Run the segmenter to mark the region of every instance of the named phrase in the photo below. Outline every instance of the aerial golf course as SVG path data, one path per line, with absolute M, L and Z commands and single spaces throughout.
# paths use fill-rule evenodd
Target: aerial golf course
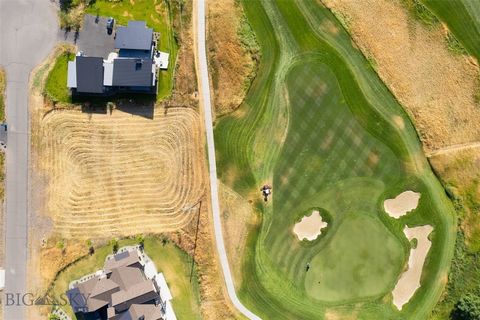
M 441 186 L 431 171 L 415 131 L 407 115 L 378 77 L 370 64 L 353 45 L 348 34 L 330 12 L 314 1 L 244 1 L 243 6 L 261 48 L 262 57 L 257 76 L 244 103 L 237 112 L 217 120 L 215 131 L 219 177 L 226 185 L 247 199 L 266 182 L 273 186 L 273 194 L 265 205 L 261 198 L 253 204 L 261 218 L 261 225 L 249 233 L 248 247 L 243 260 L 241 285 L 237 290 L 243 303 L 263 319 L 346 319 L 350 316 L 359 319 L 424 319 L 437 302 L 445 285 L 455 239 L 455 213 Z M 409 241 L 404 233 L 404 227 L 428 226 L 434 229 L 428 236 L 429 245 L 421 272 L 420 285 L 401 308 L 394 306 L 392 292 L 407 266 L 411 250 L 416 249 L 417 243 Z M 300 240 L 292 231 L 296 223 L 316 209 L 328 224 L 314 240 Z M 421 195 L 416 208 L 397 218 L 391 216 L 384 210 L 384 200 L 396 197 L 409 189 Z

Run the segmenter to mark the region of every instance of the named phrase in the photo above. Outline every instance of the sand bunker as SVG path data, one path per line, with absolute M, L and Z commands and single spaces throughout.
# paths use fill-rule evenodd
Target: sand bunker
M 321 229 L 325 228 L 328 224 L 322 220 L 322 218 L 318 210 L 314 210 L 311 215 L 303 217 L 300 222 L 296 223 L 294 227 L 293 231 L 297 236 L 299 240 L 305 239 L 311 241 L 315 240 L 321 233 Z
M 408 264 L 408 270 L 404 272 L 401 276 L 392 292 L 393 296 L 393 303 L 399 311 L 402 309 L 403 305 L 407 303 L 414 294 L 416 290 L 420 287 L 420 279 L 425 259 L 431 246 L 431 242 L 428 238 L 428 235 L 432 232 L 433 227 L 429 225 L 411 228 L 405 227 L 404 229 L 404 233 L 408 240 L 417 239 L 417 247 L 411 249 Z
M 398 218 L 406 214 L 417 207 L 421 194 L 411 191 L 405 191 L 393 199 L 388 199 L 384 201 L 384 209 L 391 217 Z

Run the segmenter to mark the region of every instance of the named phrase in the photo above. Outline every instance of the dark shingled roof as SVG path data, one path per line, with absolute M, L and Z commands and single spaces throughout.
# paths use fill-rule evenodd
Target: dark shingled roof
M 129 21 L 127 27 L 121 26 L 117 28 L 115 43 L 115 48 L 120 49 L 148 50 L 150 50 L 152 46 L 153 33 L 153 29 L 146 27 L 146 21 Z
M 91 57 L 77 56 L 76 59 L 77 85 L 77 92 L 94 93 L 103 93 L 103 58 L 99 57 Z
M 151 87 L 153 79 L 152 78 L 152 69 L 153 61 L 150 59 L 114 59 L 113 78 L 113 86 L 132 86 Z

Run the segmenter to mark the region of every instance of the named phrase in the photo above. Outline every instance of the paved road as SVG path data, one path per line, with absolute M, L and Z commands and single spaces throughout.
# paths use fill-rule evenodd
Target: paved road
M 5 293 L 18 293 L 22 294 L 26 292 L 27 240 L 28 226 L 28 171 L 29 137 L 28 86 L 29 75 L 32 69 L 46 57 L 53 47 L 57 38 L 57 18 L 55 6 L 48 0 L 0 0 L 0 64 L 6 69 L 7 77 L 6 102 L 6 110 L 8 126 L 8 145 L 6 155 L 6 200 L 5 223 L 5 266 L 6 274 Z M 26 308 L 22 306 L 8 306 L 5 295 L 2 299 L 4 306 L 4 320 L 26 320 Z
M 244 315 L 250 319 L 261 319 L 249 310 L 241 303 L 236 294 L 225 247 L 223 236 L 220 213 L 219 203 L 214 140 L 212 118 L 212 113 L 208 71 L 205 44 L 205 0 L 197 0 L 197 17 L 196 21 L 197 41 L 197 53 L 200 77 L 200 82 L 201 86 L 199 89 L 201 94 L 204 113 L 207 140 L 210 180 L 212 209 L 214 224 L 215 238 L 219 257 L 228 294 L 234 306 Z

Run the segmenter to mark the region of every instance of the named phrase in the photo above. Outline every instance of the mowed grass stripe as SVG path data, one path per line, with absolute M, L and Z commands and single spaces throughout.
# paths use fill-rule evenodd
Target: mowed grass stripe
M 158 232 L 175 230 L 189 222 L 192 217 L 190 213 L 191 209 L 204 193 L 201 159 L 203 159 L 203 150 L 198 130 L 199 118 L 198 113 L 192 109 L 179 108 L 170 110 L 166 116 L 160 111 L 151 119 L 134 117 L 116 110 L 112 116 L 104 115 L 94 115 L 90 118 L 77 111 L 62 111 L 49 113 L 43 120 L 41 131 L 46 138 L 41 141 L 48 147 L 42 149 L 51 151 L 42 155 L 45 160 L 43 164 L 49 177 L 55 177 L 49 188 L 49 200 L 47 205 L 59 233 L 81 237 L 101 237 L 105 230 L 111 228 L 113 234 L 133 234 L 139 232 Z M 102 223 L 106 228 L 99 228 Z

